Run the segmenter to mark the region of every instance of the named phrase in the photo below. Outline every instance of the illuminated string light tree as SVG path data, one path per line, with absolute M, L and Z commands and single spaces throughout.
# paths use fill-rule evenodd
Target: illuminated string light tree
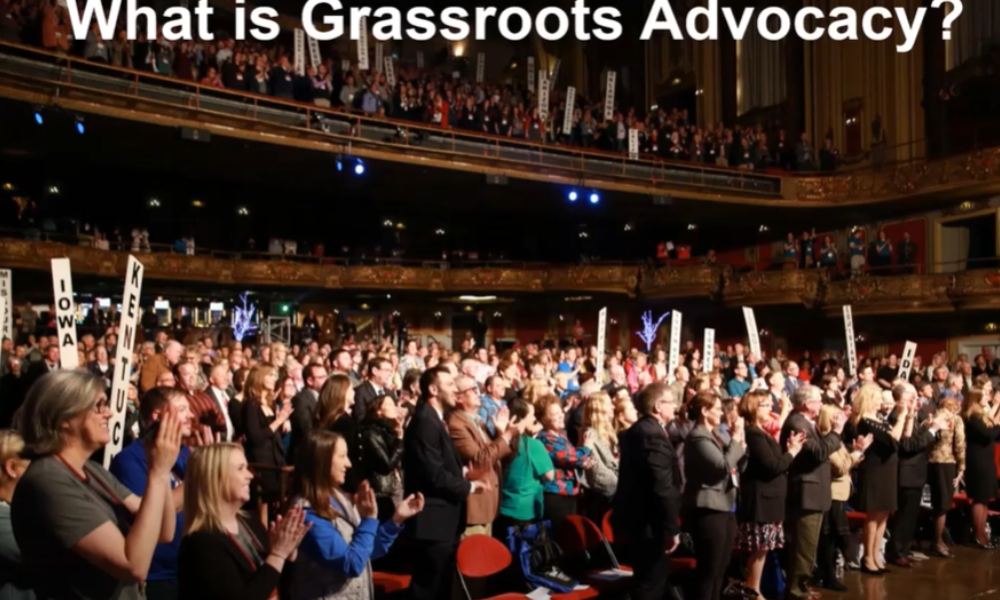
M 240 296 L 242 307 L 234 305 L 231 322 L 234 337 L 238 342 L 242 342 L 245 337 L 252 332 L 258 329 L 258 326 L 254 324 L 254 319 L 256 307 L 252 305 L 248 306 L 247 294 L 245 293 Z
M 670 314 L 670 310 L 663 314 L 654 323 L 653 314 L 650 309 L 642 314 L 643 330 L 635 333 L 646 343 L 647 353 L 651 351 L 652 346 L 656 339 L 658 329 L 663 320 Z

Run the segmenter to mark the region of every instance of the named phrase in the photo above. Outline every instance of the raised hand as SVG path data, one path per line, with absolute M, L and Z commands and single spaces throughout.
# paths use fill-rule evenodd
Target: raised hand
M 495 428 L 498 434 L 506 431 L 510 421 L 510 413 L 508 407 L 501 407 L 493 420 Z
M 471 481 L 481 480 L 484 479 L 490 468 L 484 466 L 476 463 L 474 461 L 470 461 L 467 467 L 466 476 L 466 480 Z
M 377 506 L 375 493 L 365 479 L 359 484 L 355 498 L 355 505 L 361 518 L 368 518 L 377 519 Z
M 872 434 L 867 434 L 869 435 L 859 437 L 854 440 L 853 445 L 853 449 L 859 452 L 864 453 L 871 444 L 872 444 L 873 438 Z
M 220 442 L 220 435 L 217 433 L 214 434 L 209 426 L 205 425 L 200 425 L 194 429 L 192 442 L 191 445 L 195 447 L 207 446 Z
M 952 429 L 953 423 L 951 416 L 943 413 L 939 413 L 933 417 L 932 427 L 942 431 Z
M 282 406 L 277 416 L 277 420 L 283 423 L 287 421 L 290 417 L 293 411 L 292 406 L 290 402 L 285 402 Z
M 791 433 L 787 440 L 787 452 L 794 457 L 802 450 L 806 437 L 805 432 L 797 431 Z
M 305 511 L 303 507 L 295 504 L 283 517 L 279 515 L 270 528 L 270 553 L 282 559 L 288 559 L 294 554 L 306 533 L 312 525 L 305 522 Z
M 406 520 L 418 514 L 423 510 L 425 503 L 423 495 L 419 493 L 409 496 L 401 501 L 396 507 L 395 512 L 392 518 L 397 525 L 401 525 Z
M 838 435 L 842 433 L 847 420 L 847 418 L 842 410 L 837 415 L 834 421 L 833 426 L 833 431 L 838 434 Z
M 150 473 L 161 475 L 169 474 L 176 462 L 179 454 L 182 441 L 182 428 L 178 416 L 177 409 L 168 405 L 161 414 L 156 438 L 147 446 L 148 460 L 150 467 Z

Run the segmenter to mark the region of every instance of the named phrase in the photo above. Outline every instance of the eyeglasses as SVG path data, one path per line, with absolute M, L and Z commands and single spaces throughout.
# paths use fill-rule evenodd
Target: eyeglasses
M 93 412 L 100 413 L 106 410 L 110 409 L 111 405 L 110 401 L 106 398 L 102 397 L 95 401 L 93 408 Z
M 465 394 L 467 393 L 476 391 L 476 388 L 468 388 L 464 390 L 458 390 L 457 394 Z

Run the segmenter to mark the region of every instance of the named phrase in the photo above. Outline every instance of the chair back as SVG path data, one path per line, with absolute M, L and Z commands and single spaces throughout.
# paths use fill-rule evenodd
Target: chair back
M 512 559 L 509 551 L 501 542 L 487 535 L 477 534 L 468 537 L 461 541 L 457 551 L 457 567 L 459 572 L 463 577 L 480 578 L 488 577 L 504 571 L 511 564 Z

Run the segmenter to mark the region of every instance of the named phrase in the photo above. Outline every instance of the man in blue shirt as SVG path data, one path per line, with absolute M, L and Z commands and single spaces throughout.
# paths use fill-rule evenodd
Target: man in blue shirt
M 190 452 L 187 446 L 182 446 L 176 463 L 172 471 L 171 482 L 174 503 L 177 508 L 175 537 L 171 543 L 157 544 L 146 582 L 146 600 L 178 600 L 177 573 L 177 562 L 183 527 L 183 479 Z M 144 434 L 160 418 L 162 411 L 169 405 L 176 409 L 184 438 L 188 439 L 192 436 L 191 413 L 187 398 L 182 390 L 174 388 L 154 388 L 143 396 L 140 403 L 141 428 Z M 149 467 L 142 437 L 125 447 L 112 461 L 109 471 L 124 485 L 137 495 L 144 493 L 147 483 Z

